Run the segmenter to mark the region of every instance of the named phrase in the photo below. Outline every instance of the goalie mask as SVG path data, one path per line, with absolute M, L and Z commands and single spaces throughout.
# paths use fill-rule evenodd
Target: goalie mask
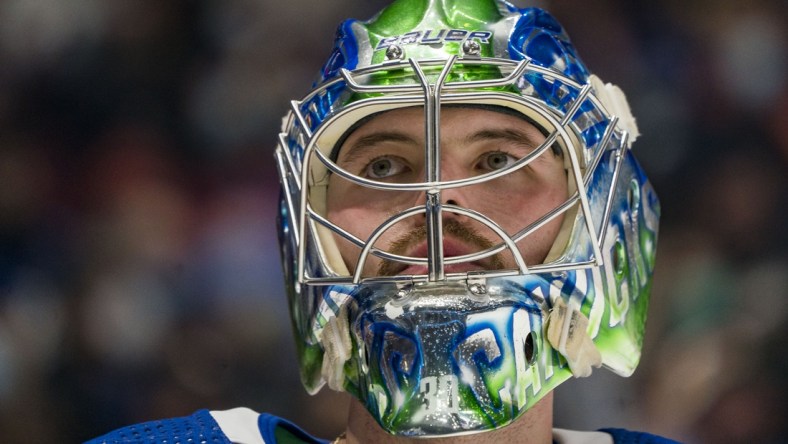
M 282 186 L 279 227 L 284 270 L 303 383 L 312 394 L 325 384 L 356 396 L 386 431 L 401 436 L 447 436 L 494 429 L 510 424 L 569 376 L 586 376 L 600 365 L 627 377 L 639 362 L 655 253 L 659 208 L 657 197 L 629 149 L 638 132 L 622 92 L 587 72 L 561 26 L 545 11 L 535 8 L 520 9 L 500 0 L 441 2 L 430 0 L 397 0 L 368 22 L 348 20 L 339 27 L 334 48 L 313 90 L 286 114 L 276 154 Z

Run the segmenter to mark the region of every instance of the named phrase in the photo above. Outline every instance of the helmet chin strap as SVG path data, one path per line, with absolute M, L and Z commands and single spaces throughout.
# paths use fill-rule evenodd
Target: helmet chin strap
M 330 318 L 322 331 L 320 339 L 324 352 L 321 371 L 322 375 L 330 389 L 341 392 L 345 391 L 344 384 L 345 380 L 344 369 L 344 365 L 351 358 L 352 344 L 349 331 L 348 310 L 348 304 L 344 304 L 340 308 L 338 315 Z
M 567 305 L 563 298 L 556 298 L 553 302 L 553 306 L 546 318 L 546 336 L 551 345 L 565 357 L 574 377 L 586 377 L 590 376 L 594 367 L 600 367 L 602 363 L 601 355 L 588 333 L 589 319 L 572 305 Z

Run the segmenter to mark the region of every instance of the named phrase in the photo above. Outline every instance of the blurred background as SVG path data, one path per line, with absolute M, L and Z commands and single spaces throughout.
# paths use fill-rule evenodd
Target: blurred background
M 298 379 L 273 224 L 278 188 L 271 154 L 288 100 L 305 95 L 331 46 L 336 25 L 345 17 L 368 18 L 388 2 L 381 0 L 69 0 L 1 0 L 0 5 L 0 437 L 7 443 L 78 442 L 130 423 L 189 414 L 200 408 L 223 409 L 242 405 L 283 416 L 328 439 L 339 433 L 347 401 L 326 391 L 313 399 L 304 393 Z M 648 2 L 570 0 L 545 3 L 566 27 L 591 71 L 626 90 L 643 134 L 633 148 L 661 196 L 663 213 L 646 348 L 640 369 L 627 381 L 598 370 L 589 380 L 571 381 L 557 390 L 556 425 L 569 428 L 629 427 L 697 443 L 788 443 L 788 329 L 785 299 L 788 294 L 788 3 L 784 0 L 656 0 Z

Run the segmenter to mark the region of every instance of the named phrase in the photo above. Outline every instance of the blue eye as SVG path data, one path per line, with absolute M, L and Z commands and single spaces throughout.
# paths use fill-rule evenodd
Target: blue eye
M 482 168 L 490 170 L 499 170 L 507 167 L 514 163 L 517 159 L 510 155 L 504 152 L 493 152 L 486 154 L 482 160 Z
M 405 164 L 401 161 L 395 158 L 387 157 L 381 157 L 376 159 L 375 159 L 368 164 L 365 171 L 367 177 L 377 179 L 381 179 L 402 173 L 405 169 Z

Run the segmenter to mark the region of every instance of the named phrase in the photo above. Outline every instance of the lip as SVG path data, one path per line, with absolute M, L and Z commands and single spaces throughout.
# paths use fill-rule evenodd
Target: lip
M 444 237 L 443 250 L 444 258 L 448 258 L 466 255 L 479 251 L 479 248 L 473 249 L 458 240 Z M 459 273 L 471 271 L 485 270 L 489 268 L 483 259 L 475 261 L 444 265 L 444 272 L 449 273 Z M 401 269 L 395 274 L 400 275 L 424 275 L 428 274 L 428 266 L 419 264 L 401 264 Z M 421 242 L 410 251 L 406 253 L 407 256 L 420 258 L 424 258 L 428 256 L 428 246 L 426 242 Z
M 461 273 L 473 271 L 485 270 L 487 268 L 475 263 L 461 263 L 457 264 L 444 265 L 444 273 Z M 424 275 L 428 274 L 428 267 L 421 265 L 411 265 L 396 274 L 400 275 Z

